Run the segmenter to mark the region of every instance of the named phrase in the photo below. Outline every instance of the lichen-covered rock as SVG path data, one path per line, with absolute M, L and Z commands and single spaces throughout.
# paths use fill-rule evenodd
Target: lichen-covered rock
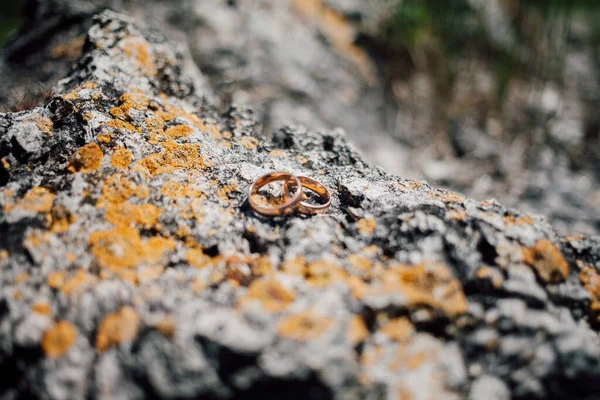
M 357 398 L 376 399 L 483 398 L 586 398 L 600 391 L 600 350 L 598 342 L 600 239 L 559 237 L 544 220 L 509 210 L 492 201 L 480 202 L 418 182 L 401 179 L 365 164 L 340 130 L 317 132 L 298 127 L 284 128 L 266 140 L 250 108 L 234 106 L 222 113 L 212 106 L 201 74 L 159 34 L 139 29 L 129 18 L 109 11 L 96 17 L 85 40 L 84 53 L 74 69 L 57 86 L 51 103 L 30 111 L 0 115 L 0 268 L 0 398 Z M 332 206 L 326 215 L 270 219 L 254 216 L 247 204 L 247 192 L 254 179 L 273 169 L 315 177 L 332 191 Z

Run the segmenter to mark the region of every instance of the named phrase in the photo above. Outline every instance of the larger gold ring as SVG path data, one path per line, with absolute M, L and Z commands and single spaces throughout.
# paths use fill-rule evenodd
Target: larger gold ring
M 256 180 L 250 189 L 250 192 L 248 200 L 250 205 L 254 211 L 260 214 L 268 216 L 281 216 L 293 213 L 298 205 L 301 201 L 303 192 L 301 188 L 302 186 L 300 179 L 292 174 L 285 172 L 271 172 Z M 284 181 L 284 189 L 287 182 L 293 182 L 296 186 L 299 189 L 289 197 L 289 190 L 284 190 L 283 194 L 286 200 L 283 204 L 274 206 L 266 207 L 258 203 L 255 198 L 261 188 L 268 184 L 277 181 Z
M 325 213 L 330 206 L 331 198 L 330 192 L 328 190 L 323 184 L 311 178 L 304 176 L 298 176 L 297 179 L 301 182 L 302 188 L 306 188 L 311 190 L 318 194 L 324 201 L 324 204 L 313 205 L 303 201 L 298 204 L 297 209 L 300 213 L 311 215 Z M 284 185 L 283 193 L 287 196 L 289 193 L 288 185 L 298 187 L 296 183 L 290 180 Z M 303 190 L 300 191 L 302 195 Z

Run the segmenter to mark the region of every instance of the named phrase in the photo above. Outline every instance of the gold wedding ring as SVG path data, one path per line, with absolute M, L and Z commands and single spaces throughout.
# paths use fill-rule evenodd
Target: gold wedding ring
M 286 172 L 271 172 L 257 179 L 251 187 L 248 200 L 250 205 L 254 211 L 262 215 L 269 216 L 283 216 L 293 213 L 298 205 L 301 201 L 303 192 L 301 188 L 301 182 L 298 177 Z M 286 201 L 282 204 L 273 206 L 265 206 L 256 201 L 256 196 L 261 188 L 268 184 L 277 181 L 283 181 L 284 187 L 287 182 L 291 182 L 295 184 L 298 190 L 289 197 L 289 191 L 284 191 L 284 197 Z
M 325 213 L 330 206 L 331 196 L 327 188 L 322 184 L 314 179 L 304 176 L 298 176 L 303 188 L 306 188 L 318 194 L 325 203 L 314 205 L 307 203 L 309 202 L 302 201 L 298 204 L 297 209 L 300 213 L 308 215 L 320 214 Z M 289 194 L 289 186 L 294 186 L 295 182 L 288 181 L 284 187 L 284 195 Z
M 330 193 L 324 185 L 317 181 L 311 178 L 303 176 L 295 176 L 286 172 L 271 172 L 259 178 L 252 186 L 250 190 L 249 203 L 252 209 L 259 214 L 269 216 L 281 216 L 288 215 L 296 211 L 308 215 L 322 214 L 330 207 L 331 197 Z M 277 181 L 283 181 L 283 189 L 282 193 L 285 200 L 284 204 L 279 204 L 272 206 L 265 206 L 256 200 L 256 196 L 261 188 L 268 184 Z M 302 201 L 304 197 L 304 188 L 308 189 L 316 193 L 324 203 L 315 205 Z M 295 191 L 289 188 L 296 188 Z

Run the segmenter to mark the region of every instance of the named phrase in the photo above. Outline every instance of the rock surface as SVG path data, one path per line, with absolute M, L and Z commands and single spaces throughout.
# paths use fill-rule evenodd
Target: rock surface
M 600 391 L 600 350 L 597 329 L 600 324 L 600 238 L 558 236 L 544 220 L 507 209 L 493 201 L 479 202 L 420 182 L 401 179 L 366 164 L 340 130 L 280 129 L 268 140 L 251 109 L 233 105 L 223 113 L 213 106 L 206 80 L 186 55 L 156 32 L 140 28 L 128 17 L 107 11 L 93 19 L 77 65 L 56 87 L 51 102 L 34 110 L 0 115 L 0 266 L 0 398 L 124 398 L 357 398 L 369 399 L 490 398 L 545 399 L 592 398 Z M 319 178 L 333 193 L 331 210 L 323 216 L 268 219 L 255 216 L 247 206 L 247 191 L 255 179 L 273 169 Z

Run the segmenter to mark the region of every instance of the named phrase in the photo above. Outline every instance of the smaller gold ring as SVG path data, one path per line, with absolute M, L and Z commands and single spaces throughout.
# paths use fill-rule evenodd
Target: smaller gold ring
M 281 216 L 293 213 L 302 199 L 302 195 L 301 182 L 299 178 L 287 172 L 271 172 L 257 179 L 251 187 L 248 200 L 250 205 L 254 211 L 262 215 L 271 216 Z M 262 206 L 254 199 L 254 195 L 256 195 L 261 188 L 268 184 L 277 181 L 284 181 L 284 197 L 289 200 L 279 206 L 269 207 Z M 300 189 L 289 198 L 289 191 L 285 189 L 285 184 L 291 181 Z
M 314 179 L 303 176 L 298 176 L 297 178 L 301 183 L 303 188 L 307 188 L 318 194 L 325 202 L 324 204 L 313 205 L 303 201 L 298 204 L 297 209 L 299 212 L 308 215 L 321 214 L 326 212 L 330 206 L 331 198 L 330 192 L 328 190 L 324 185 Z M 289 193 L 288 185 L 298 185 L 290 180 L 289 179 L 283 190 L 285 196 Z M 302 194 L 303 190 L 300 191 Z

